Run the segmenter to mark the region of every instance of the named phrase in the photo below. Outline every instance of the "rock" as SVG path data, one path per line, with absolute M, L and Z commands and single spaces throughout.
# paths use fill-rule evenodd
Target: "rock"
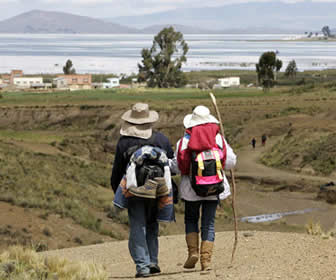
M 9 262 L 7 263 L 1 264 L 0 268 L 0 272 L 1 270 L 3 271 L 8 275 L 14 272 L 16 268 L 15 265 L 15 263 L 13 262 Z
M 254 235 L 254 233 L 252 232 L 244 232 L 243 235 L 245 237 L 253 237 Z
M 328 185 L 330 186 L 320 187 L 320 189 L 317 196 L 318 199 L 324 200 L 329 203 L 332 204 L 336 204 L 336 186 L 334 185 Z

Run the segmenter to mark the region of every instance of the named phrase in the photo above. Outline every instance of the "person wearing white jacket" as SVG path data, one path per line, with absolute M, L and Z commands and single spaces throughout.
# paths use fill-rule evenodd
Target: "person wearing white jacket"
M 190 170 L 191 168 L 191 156 L 192 152 L 200 152 L 214 147 L 223 151 L 225 156 L 222 160 L 222 168 L 228 170 L 232 169 L 236 163 L 236 156 L 233 151 L 224 138 L 220 135 L 218 121 L 215 117 L 211 115 L 207 107 L 201 105 L 194 108 L 193 113 L 184 117 L 184 125 L 186 129 L 185 134 L 178 142 L 176 151 L 177 165 L 181 175 L 181 182 L 179 188 L 179 192 L 180 198 L 185 202 L 185 221 L 186 241 L 188 248 L 188 257 L 183 267 L 189 269 L 194 268 L 199 258 L 199 251 L 200 251 L 201 270 L 211 270 L 211 259 L 215 237 L 215 217 L 219 199 L 224 200 L 231 194 L 229 183 L 223 171 L 223 178 L 222 182 L 224 190 L 219 195 L 201 196 L 197 195 L 192 185 Z M 201 217 L 201 246 L 199 250 L 199 228 L 198 224 Z M 200 210 L 202 214 L 200 218 Z

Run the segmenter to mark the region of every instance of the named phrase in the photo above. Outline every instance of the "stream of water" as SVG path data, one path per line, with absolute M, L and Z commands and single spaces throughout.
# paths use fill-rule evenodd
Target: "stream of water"
M 286 216 L 293 215 L 299 215 L 309 213 L 311 212 L 320 210 L 321 209 L 311 208 L 307 208 L 307 209 L 292 211 L 288 212 L 284 212 L 269 214 L 265 214 L 254 216 L 250 216 L 244 217 L 240 219 L 242 222 L 257 223 L 269 222 L 272 221 L 280 219 Z

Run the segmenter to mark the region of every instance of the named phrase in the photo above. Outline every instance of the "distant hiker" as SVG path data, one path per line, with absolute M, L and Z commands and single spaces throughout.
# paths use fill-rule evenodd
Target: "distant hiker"
M 158 120 L 159 116 L 157 112 L 149 110 L 148 104 L 136 103 L 129 111 L 125 112 L 122 116 L 123 123 L 120 131 L 121 137 L 118 142 L 116 150 L 111 179 L 111 185 L 115 194 L 114 204 L 119 207 L 128 209 L 128 213 L 130 229 L 129 238 L 129 250 L 134 262 L 136 265 L 136 278 L 143 277 L 147 277 L 152 274 L 161 272 L 158 262 L 158 219 L 170 221 L 174 220 L 171 190 L 171 183 L 167 183 L 163 176 L 170 176 L 169 169 L 167 171 L 168 158 L 173 158 L 174 154 L 169 141 L 162 133 L 152 131 L 152 124 Z
M 183 268 L 190 269 L 194 268 L 199 258 L 199 228 L 200 210 L 202 207 L 201 222 L 201 234 L 200 259 L 202 271 L 211 270 L 211 259 L 215 237 L 215 219 L 216 211 L 219 201 L 227 198 L 230 194 L 230 187 L 223 171 L 224 168 L 229 169 L 233 168 L 236 162 L 236 156 L 231 148 L 220 134 L 219 122 L 215 117 L 211 115 L 208 108 L 201 105 L 194 109 L 192 114 L 186 115 L 183 122 L 186 130 L 183 138 L 178 141 L 177 146 L 177 161 L 181 176 L 180 190 L 181 196 L 185 203 L 185 221 L 186 241 L 188 249 L 188 257 Z
M 267 138 L 266 134 L 264 134 L 261 136 L 261 140 L 262 146 L 265 146 Z
M 253 148 L 254 150 L 256 145 L 256 140 L 254 137 L 251 141 L 251 144 Z

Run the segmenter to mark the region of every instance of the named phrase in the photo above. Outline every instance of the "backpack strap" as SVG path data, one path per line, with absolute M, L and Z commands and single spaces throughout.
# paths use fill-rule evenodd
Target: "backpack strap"
M 156 147 L 155 140 L 156 142 L 156 134 L 157 133 L 153 132 L 151 137 L 148 139 L 141 139 L 138 144 L 132 146 L 127 149 L 123 154 L 124 159 L 128 162 L 129 162 L 132 155 L 132 154 L 140 148 L 147 145 Z
M 202 154 L 203 153 L 199 153 L 197 156 L 198 166 L 198 176 L 200 176 L 201 178 L 202 174 L 202 173 L 204 169 L 204 164 Z
M 213 152 L 215 156 L 216 162 L 216 167 L 218 176 L 222 181 L 223 177 L 222 172 L 221 173 L 222 167 L 222 166 L 220 158 L 219 152 L 215 150 L 214 152 L 213 150 Z

